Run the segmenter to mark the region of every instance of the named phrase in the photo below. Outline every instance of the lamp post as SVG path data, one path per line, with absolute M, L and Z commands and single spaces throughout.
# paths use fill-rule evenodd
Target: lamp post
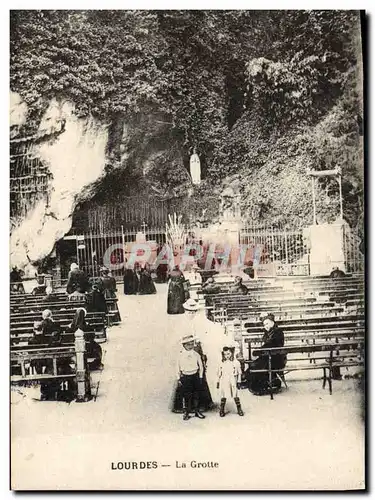
M 340 218 L 343 219 L 343 208 L 342 185 L 342 172 L 340 167 L 335 168 L 337 169 L 319 171 L 307 169 L 307 175 L 311 176 L 312 189 L 313 207 L 313 224 L 315 225 L 317 224 L 316 217 L 316 207 L 315 186 L 315 178 L 324 177 L 336 177 L 339 185 L 340 212 Z

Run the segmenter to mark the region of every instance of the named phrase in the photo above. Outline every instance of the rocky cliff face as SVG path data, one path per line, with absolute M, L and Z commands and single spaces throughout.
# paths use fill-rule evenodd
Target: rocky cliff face
M 54 132 L 63 130 L 57 137 L 50 140 L 35 144 L 33 153 L 46 164 L 52 175 L 47 199 L 39 202 L 17 228 L 12 232 L 10 242 L 10 252 L 11 264 L 23 268 L 28 264 L 37 262 L 51 252 L 55 242 L 71 229 L 73 211 L 77 203 L 91 196 L 96 182 L 100 180 L 105 174 L 106 154 L 106 146 L 108 138 L 107 127 L 90 118 L 82 119 L 77 117 L 72 103 L 52 100 L 40 123 L 37 135 L 42 136 L 54 134 Z M 24 122 L 27 114 L 25 104 L 13 96 L 11 100 L 11 128 L 14 130 Z

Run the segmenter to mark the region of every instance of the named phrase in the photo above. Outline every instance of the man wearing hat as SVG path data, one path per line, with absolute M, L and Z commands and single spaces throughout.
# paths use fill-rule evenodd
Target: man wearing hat
M 261 356 L 251 363 L 249 369 L 246 373 L 250 391 L 257 395 L 267 394 L 269 389 L 268 374 L 267 372 L 259 373 L 252 373 L 252 370 L 268 370 L 268 356 Z M 262 320 L 265 332 L 262 341 L 261 348 L 284 347 L 284 334 L 275 321 L 275 318 L 273 314 L 267 314 Z M 276 354 L 271 356 L 271 365 L 273 370 L 281 370 L 285 367 L 286 361 L 286 356 L 281 354 Z M 280 380 L 275 376 L 272 383 L 275 389 L 279 389 L 281 386 Z
M 201 390 L 203 382 L 204 367 L 200 356 L 194 349 L 194 343 L 195 339 L 194 335 L 184 335 L 181 340 L 182 348 L 179 354 L 177 362 L 177 377 L 178 383 L 181 388 L 182 395 L 184 402 L 184 409 L 183 420 L 189 420 L 191 411 L 194 411 L 195 416 L 203 420 L 205 417 L 199 410 L 199 393 Z

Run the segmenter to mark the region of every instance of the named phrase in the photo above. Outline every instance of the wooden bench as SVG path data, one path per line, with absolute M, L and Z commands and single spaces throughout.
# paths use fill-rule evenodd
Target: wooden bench
M 324 389 L 328 381 L 330 395 L 332 390 L 333 367 L 351 367 L 364 365 L 363 353 L 364 337 L 357 337 L 354 341 L 344 341 L 331 343 L 313 344 L 300 344 L 274 348 L 254 349 L 254 356 L 268 356 L 268 369 L 250 371 L 250 373 L 268 373 L 268 383 L 271 401 L 273 399 L 274 391 L 272 386 L 273 374 L 279 375 L 286 387 L 285 374 L 293 371 L 319 369 L 323 369 L 323 387 Z M 306 366 L 298 365 L 294 365 L 288 362 L 283 370 L 278 370 L 272 369 L 272 356 L 276 354 L 283 355 L 297 354 L 299 355 L 308 354 L 310 355 L 314 353 L 329 353 L 329 359 L 321 358 L 321 363 Z M 294 362 L 306 361 L 310 362 L 311 357 L 301 357 L 292 361 Z M 353 348 L 353 344 L 357 344 L 357 349 L 347 354 L 342 354 L 342 352 Z M 335 360 L 334 353 L 341 353 Z M 245 361 L 245 363 L 250 363 L 250 361 Z
M 60 300 L 56 302 L 38 301 L 33 302 L 33 301 L 15 305 L 16 306 L 11 306 L 11 313 L 41 312 L 46 309 L 50 309 L 53 313 L 57 311 L 68 310 L 75 310 L 79 307 L 86 307 L 86 301 L 67 301 L 65 297 L 65 301 Z M 107 311 L 108 327 L 119 323 L 121 319 L 117 305 L 117 299 L 107 299 L 107 303 L 108 313 Z
M 347 316 L 327 318 L 326 317 L 320 318 L 303 318 L 297 321 L 292 319 L 286 319 L 278 323 L 280 327 L 284 330 L 292 330 L 298 329 L 302 325 L 307 325 L 314 326 L 322 328 L 326 325 L 331 328 L 349 325 L 354 325 L 359 324 L 361 327 L 364 323 L 364 317 L 356 315 Z M 263 326 L 256 318 L 253 320 L 249 320 L 244 322 L 244 326 L 250 334 L 253 331 L 262 330 Z
M 84 402 L 91 399 L 90 379 L 85 358 L 85 342 L 76 335 L 76 341 L 74 345 L 55 347 L 45 347 L 35 346 L 19 349 L 11 349 L 10 355 L 11 367 L 11 385 L 23 385 L 31 382 L 48 383 L 60 382 L 63 384 L 70 379 L 74 379 L 76 383 L 75 396 L 77 402 Z M 35 362 L 42 364 L 47 363 L 49 359 L 52 363 L 52 373 L 36 373 Z M 70 358 L 72 363 L 66 362 Z M 61 363 L 62 359 L 66 363 Z
M 11 344 L 18 344 L 21 342 L 29 342 L 33 337 L 33 326 L 35 321 L 41 321 L 41 315 L 29 312 L 25 314 L 21 314 L 11 315 L 10 329 L 11 339 Z M 105 313 L 87 313 L 87 321 L 95 334 L 95 340 L 98 342 L 103 342 L 107 340 L 107 321 Z M 63 332 L 62 338 L 63 342 L 71 337 L 71 334 L 67 334 L 65 331 L 68 326 L 72 321 L 76 311 L 60 311 L 59 313 L 55 313 L 53 317 L 60 325 Z
M 342 317 L 352 316 L 354 314 L 359 315 L 363 315 L 364 311 L 362 307 L 358 306 L 354 308 L 347 308 L 343 306 L 327 307 L 316 307 L 290 308 L 279 311 L 272 308 L 268 308 L 256 310 L 248 307 L 242 308 L 238 307 L 223 307 L 219 308 L 213 307 L 210 309 L 209 318 L 215 321 L 230 321 L 236 319 L 251 321 L 256 322 L 260 322 L 262 317 L 269 313 L 273 314 L 278 322 L 289 319 L 292 320 L 307 319 L 311 319 L 315 318 L 320 319 L 331 318 L 338 319 Z
M 284 341 L 286 346 L 292 342 L 303 342 L 315 344 L 320 341 L 327 342 L 332 339 L 336 342 L 343 340 L 347 340 L 354 339 L 358 337 L 364 337 L 365 331 L 365 327 L 354 326 L 350 328 L 340 328 L 323 330 L 307 329 L 303 329 L 293 332 L 284 334 Z M 246 332 L 241 332 L 242 338 L 242 354 L 247 350 L 247 360 L 252 360 L 252 350 L 256 344 L 261 344 L 263 341 L 263 333 L 257 333 L 249 334 Z

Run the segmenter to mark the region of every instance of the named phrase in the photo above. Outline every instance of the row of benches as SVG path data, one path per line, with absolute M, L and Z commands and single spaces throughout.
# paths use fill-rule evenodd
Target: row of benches
M 266 287 L 254 281 L 248 295 L 244 295 L 229 293 L 229 287 L 222 289 L 220 294 L 204 295 L 210 318 L 223 322 L 230 329 L 234 329 L 234 338 L 240 342 L 242 359 L 245 366 L 249 365 L 254 357 L 260 355 L 269 356 L 269 368 L 261 371 L 268 374 L 271 398 L 273 398 L 271 381 L 276 371 L 271 370 L 270 360 L 271 354 L 288 354 L 288 362 L 284 371 L 278 374 L 286 385 L 284 374 L 298 370 L 323 370 L 323 386 L 328 383 L 331 393 L 334 367 L 342 367 L 363 366 L 363 348 L 365 332 L 363 281 L 361 277 L 336 279 L 316 278 L 281 280 L 276 279 Z M 260 350 L 264 333 L 261 317 L 272 312 L 280 328 L 284 331 L 285 343 L 284 347 L 278 351 Z M 236 318 L 236 322 L 230 322 Z
M 69 301 L 67 295 L 63 292 L 56 292 L 46 300 L 42 296 L 22 295 L 11 297 L 10 331 L 11 357 L 11 384 L 35 382 L 52 384 L 53 388 L 62 379 L 61 385 L 70 384 L 69 380 L 72 380 L 75 387 L 77 401 L 86 401 L 91 398 L 86 353 L 86 344 L 85 339 L 79 331 L 75 334 L 67 333 L 68 325 L 73 321 L 77 307 L 85 307 L 85 301 Z M 41 314 L 44 309 L 50 309 L 53 314 L 53 319 L 60 324 L 62 331 L 62 341 L 60 347 L 54 347 L 39 345 L 32 345 L 34 322 L 42 319 Z M 94 333 L 96 342 L 103 342 L 107 340 L 107 327 L 120 321 L 116 298 L 106 300 L 108 313 L 92 312 L 87 312 L 86 321 L 93 330 L 87 334 Z M 37 373 L 32 366 L 43 366 L 53 367 L 47 371 L 42 370 Z
M 332 394 L 332 379 L 334 379 L 334 368 L 346 368 L 364 366 L 364 337 L 357 336 L 356 338 L 350 341 L 344 341 L 326 342 L 319 344 L 309 344 L 285 345 L 284 347 L 255 349 L 254 356 L 267 356 L 268 360 L 268 368 L 259 370 L 255 369 L 251 370 L 251 360 L 244 361 L 249 364 L 249 369 L 250 373 L 267 373 L 270 398 L 272 400 L 274 395 L 273 382 L 273 375 L 276 374 L 286 386 L 285 374 L 296 371 L 307 370 L 323 370 L 323 390 L 328 382 L 329 393 Z M 272 355 L 286 355 L 289 359 L 283 371 L 272 369 Z M 301 361 L 309 361 L 309 365 L 301 365 Z M 322 353 L 321 357 L 310 357 L 318 353 Z M 291 360 L 290 355 L 297 355 Z M 315 364 L 310 362 L 315 360 Z

